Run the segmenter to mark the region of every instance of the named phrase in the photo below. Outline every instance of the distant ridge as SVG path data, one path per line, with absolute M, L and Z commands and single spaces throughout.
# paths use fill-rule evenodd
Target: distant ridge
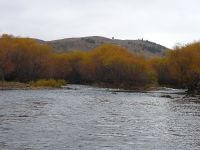
M 70 51 L 81 50 L 88 51 L 96 48 L 103 44 L 108 43 L 109 43 L 122 46 L 122 47 L 126 48 L 130 51 L 134 52 L 147 56 L 153 56 L 157 55 L 159 56 L 163 55 L 165 51 L 167 48 L 159 44 L 146 40 L 141 39 L 135 40 L 128 40 L 112 39 L 104 37 L 96 36 L 89 36 L 89 37 L 69 38 L 62 39 L 58 40 L 48 41 L 47 42 L 39 40 L 40 42 L 44 42 L 52 46 L 56 52 L 61 52 Z

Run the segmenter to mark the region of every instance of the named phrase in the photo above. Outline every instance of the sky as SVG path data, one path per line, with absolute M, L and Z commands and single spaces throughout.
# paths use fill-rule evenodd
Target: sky
M 177 44 L 185 44 L 194 41 L 200 40 L 200 0 L 0 0 L 0 34 L 6 33 L 16 35 L 14 36 L 30 37 L 45 40 L 51 40 L 74 37 L 95 36 L 102 36 L 110 38 L 114 37 L 117 39 L 142 39 L 152 41 L 171 48 Z

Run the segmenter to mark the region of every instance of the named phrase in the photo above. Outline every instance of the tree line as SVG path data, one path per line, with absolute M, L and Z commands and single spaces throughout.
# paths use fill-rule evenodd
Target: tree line
M 190 91 L 194 91 L 196 90 L 200 91 L 200 42 L 195 42 L 182 46 L 177 46 L 172 50 L 167 51 L 165 57 L 159 58 L 155 58 L 151 60 L 152 65 L 156 72 L 157 76 L 158 83 L 162 85 L 167 85 L 175 87 L 186 88 Z
M 195 90 L 199 88 L 200 80 L 200 43 L 198 42 L 181 47 L 177 47 L 173 50 L 169 50 L 164 57 L 160 57 L 148 59 L 131 52 L 120 46 L 109 44 L 105 44 L 93 50 L 87 52 L 83 51 L 76 51 L 61 53 L 55 53 L 49 45 L 41 44 L 32 39 L 26 38 L 14 37 L 10 35 L 2 35 L 0 38 L 0 80 L 25 82 L 34 81 L 40 79 L 64 79 L 71 83 L 84 84 L 100 84 L 111 85 L 117 87 L 129 88 L 142 87 L 146 87 L 158 84 L 189 89 L 190 90 Z

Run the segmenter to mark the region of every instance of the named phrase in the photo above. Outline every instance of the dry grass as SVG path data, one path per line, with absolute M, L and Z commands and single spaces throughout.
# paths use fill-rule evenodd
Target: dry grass
M 46 87 L 55 88 L 59 88 L 67 84 L 68 83 L 64 80 L 59 80 L 51 79 L 45 80 L 47 79 L 42 79 L 34 82 L 33 81 L 29 82 L 30 86 L 33 87 Z

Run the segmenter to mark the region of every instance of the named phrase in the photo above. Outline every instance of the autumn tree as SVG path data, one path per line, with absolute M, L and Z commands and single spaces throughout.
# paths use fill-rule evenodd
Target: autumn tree
M 72 68 L 71 65 L 69 61 L 68 54 L 66 53 L 53 53 L 49 56 L 49 60 L 47 62 L 47 72 L 48 78 L 63 79 L 68 80 L 69 77 L 72 72 Z
M 170 66 L 168 58 L 164 57 L 155 57 L 157 58 L 152 58 L 148 63 L 152 66 L 156 74 L 157 82 L 158 80 L 159 85 L 172 86 L 178 87 L 179 85 L 178 86 L 178 81 L 172 77 L 172 73 L 171 75 L 170 70 L 171 64 Z
M 67 78 L 69 78 L 67 79 L 73 83 L 82 83 L 87 82 L 83 80 L 83 75 L 82 77 L 80 70 L 81 72 L 81 64 L 84 59 L 85 59 L 86 53 L 87 52 L 79 51 L 73 51 L 75 52 L 70 52 L 67 54 L 67 58 L 70 66 L 71 67 L 71 71 Z
M 116 85 L 120 85 L 125 86 L 123 85 L 132 86 L 142 86 L 151 83 L 152 79 L 151 77 L 153 76 L 152 71 L 148 70 L 148 68 L 143 57 L 137 55 L 133 53 L 128 52 L 127 50 L 119 46 L 109 44 L 106 44 L 90 52 L 90 60 L 93 65 L 88 65 L 92 71 L 94 77 L 97 82 L 102 82 Z
M 44 65 L 48 57 L 51 52 L 51 48 L 49 46 L 37 43 L 37 42 L 31 39 L 25 38 L 20 38 L 9 36 L 5 36 L 5 35 L 0 38 L 0 54 L 1 60 L 0 58 L 1 71 L 6 80 L 10 80 L 27 81 L 32 80 L 45 76 L 45 72 L 46 68 Z
M 49 78 L 64 79 L 69 81 L 72 83 L 100 83 L 117 86 L 118 87 L 143 87 L 151 84 L 157 81 L 160 85 L 164 85 L 187 88 L 192 91 L 200 89 L 200 42 L 197 42 L 180 47 L 177 46 L 174 50 L 169 50 L 167 54 L 163 57 L 155 58 L 148 60 L 145 58 L 134 53 L 132 53 L 118 45 L 105 44 L 91 51 L 86 52 L 82 51 L 77 51 L 62 53 L 56 53 L 52 51 L 52 48 L 47 45 L 39 43 L 33 39 L 27 38 L 13 37 L 13 36 L 4 34 L 0 38 L 0 80 L 13 80 L 25 82 L 32 80 L 35 80 L 43 78 Z
M 200 42 L 195 42 L 182 47 L 177 47 L 172 51 L 169 52 L 167 56 L 168 62 L 169 60 L 170 70 L 171 76 L 181 84 L 185 87 L 192 91 L 196 89 L 200 88 L 200 46 Z
M 13 37 L 10 35 L 5 34 L 0 37 L 0 76 L 2 80 L 3 80 L 12 73 L 14 72 L 15 68 L 15 64 L 13 63 L 11 58 L 12 54 L 12 53 L 14 46 L 15 45 L 11 44 L 13 41 Z

